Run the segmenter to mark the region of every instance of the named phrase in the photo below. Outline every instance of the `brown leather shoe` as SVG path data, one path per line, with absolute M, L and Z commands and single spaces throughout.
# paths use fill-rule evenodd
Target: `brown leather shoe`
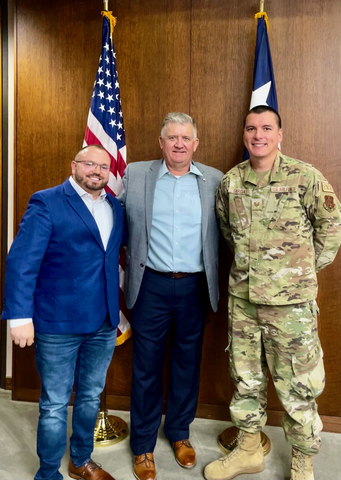
M 78 468 L 74 465 L 73 461 L 70 458 L 68 469 L 68 473 L 71 478 L 79 480 L 115 480 L 109 473 L 102 469 L 101 465 L 96 463 L 92 460 L 82 466 Z
M 171 443 L 175 454 L 175 459 L 180 466 L 186 468 L 193 468 L 196 464 L 196 454 L 191 444 L 187 438 L 183 440 Z
M 134 457 L 133 462 L 133 472 L 135 477 L 139 480 L 156 480 L 156 473 L 155 464 L 153 456 L 153 453 L 145 453 Z

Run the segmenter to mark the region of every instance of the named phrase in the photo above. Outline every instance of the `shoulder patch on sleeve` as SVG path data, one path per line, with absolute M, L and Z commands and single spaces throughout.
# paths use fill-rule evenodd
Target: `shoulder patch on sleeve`
M 336 206 L 334 201 L 334 197 L 331 195 L 325 195 L 324 200 L 323 206 L 327 211 L 331 213 L 332 212 L 336 209 Z

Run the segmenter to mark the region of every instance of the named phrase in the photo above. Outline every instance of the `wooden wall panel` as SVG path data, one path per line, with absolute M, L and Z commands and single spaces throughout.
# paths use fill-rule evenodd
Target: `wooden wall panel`
M 87 116 L 101 45 L 101 30 L 102 20 L 98 9 L 89 9 L 89 2 L 83 1 L 68 2 L 64 1 L 52 3 L 47 9 L 42 1 L 28 0 L 17 0 L 17 127 L 16 192 L 16 214 L 18 223 L 25 210 L 27 202 L 32 192 L 53 186 L 65 180 L 70 172 L 70 163 L 77 151 L 81 148 L 85 129 Z
M 192 16 L 191 113 L 197 119 L 201 143 L 196 158 L 225 172 L 242 159 L 243 147 L 241 137 L 243 118 L 249 106 L 252 87 L 252 75 L 256 27 L 253 17 L 257 3 L 246 0 L 235 0 L 231 1 L 223 0 L 194 0 Z
M 259 6 L 259 0 L 166 0 L 162 2 L 154 0 L 119 0 L 110 2 L 110 8 L 118 19 L 114 34 L 129 162 L 160 157 L 158 138 L 162 119 L 169 110 L 188 111 L 197 120 L 200 142 L 195 159 L 226 172 L 242 158 L 242 123 L 250 102 L 256 29 L 256 22 L 253 18 Z M 42 0 L 18 0 L 17 111 L 16 215 L 18 222 L 25 209 L 28 198 L 35 191 L 62 182 L 69 173 L 69 163 L 82 141 L 100 47 L 101 29 L 100 5 L 82 0 L 71 2 L 61 0 L 47 9 Z M 325 174 L 341 198 L 341 138 L 338 131 L 340 114 L 341 87 L 339 46 L 341 42 L 341 5 L 339 0 L 289 0 L 285 2 L 265 2 L 270 24 L 269 35 L 277 87 L 278 101 L 284 129 L 283 152 L 313 164 Z M 218 314 L 209 314 L 204 343 L 198 415 L 226 419 L 233 386 L 228 371 L 228 356 L 224 351 L 227 341 L 227 282 L 231 256 L 223 242 L 220 266 L 221 299 Z M 340 254 L 335 263 L 319 274 L 319 292 L 318 301 L 321 311 L 319 330 L 325 354 L 327 387 L 319 400 L 320 413 L 330 418 L 328 429 L 341 429 L 341 295 L 339 289 L 341 273 Z M 110 407 L 129 408 L 132 341 L 116 349 L 113 362 L 108 373 L 107 399 Z M 38 399 L 38 381 L 35 373 L 32 349 L 15 352 L 14 373 L 14 397 L 24 399 Z M 281 407 L 270 382 L 269 389 L 269 423 L 278 424 Z M 168 365 L 165 370 L 165 388 L 167 384 Z
M 128 162 L 156 159 L 162 157 L 158 140 L 164 115 L 171 111 L 189 111 L 190 95 L 190 16 L 191 0 L 155 0 L 145 1 L 123 0 L 110 3 L 109 7 L 117 18 L 118 22 L 115 28 L 114 40 L 117 58 L 119 80 L 126 135 Z

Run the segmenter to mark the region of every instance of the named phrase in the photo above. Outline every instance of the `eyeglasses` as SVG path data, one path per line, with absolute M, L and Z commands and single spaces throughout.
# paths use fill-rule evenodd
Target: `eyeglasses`
M 94 169 L 98 167 L 103 171 L 105 171 L 105 172 L 110 170 L 110 166 L 105 164 L 102 164 L 102 165 L 92 161 L 80 161 L 74 160 L 75 163 L 79 163 L 83 164 L 85 168 L 94 168 Z

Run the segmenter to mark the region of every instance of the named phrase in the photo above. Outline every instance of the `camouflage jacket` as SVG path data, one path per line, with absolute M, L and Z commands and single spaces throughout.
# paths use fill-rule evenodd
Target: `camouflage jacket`
M 231 269 L 229 281 L 229 293 L 257 304 L 282 305 L 299 303 L 314 300 L 317 294 L 317 282 L 316 273 L 334 260 L 341 242 L 341 206 L 331 186 L 319 171 L 309 164 L 286 156 L 279 152 L 270 174 L 270 179 L 259 179 L 248 161 L 240 163 L 225 174 L 217 191 L 216 209 L 222 233 L 234 253 L 234 259 Z

